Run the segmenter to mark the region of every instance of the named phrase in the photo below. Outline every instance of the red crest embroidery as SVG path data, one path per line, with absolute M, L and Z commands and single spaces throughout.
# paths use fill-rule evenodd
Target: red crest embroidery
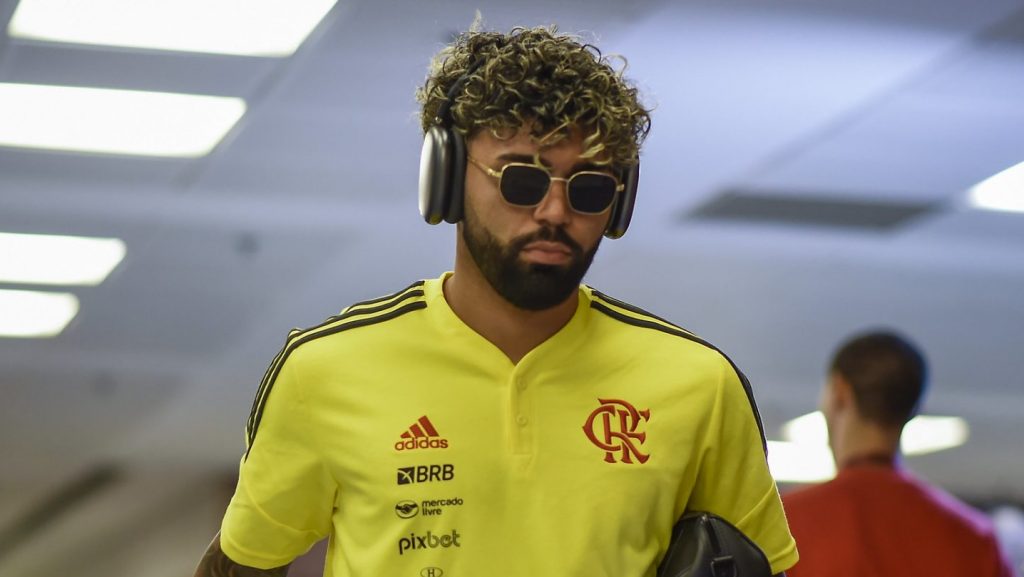
M 583 427 L 584 432 L 590 441 L 605 452 L 605 462 L 616 463 L 615 455 L 619 454 L 620 463 L 633 464 L 635 460 L 642 464 L 648 460 L 650 455 L 642 453 L 640 449 L 646 439 L 646 433 L 636 431 L 642 419 L 645 423 L 650 417 L 650 409 L 639 411 L 628 402 L 616 399 L 598 399 L 602 405 L 592 412 Z

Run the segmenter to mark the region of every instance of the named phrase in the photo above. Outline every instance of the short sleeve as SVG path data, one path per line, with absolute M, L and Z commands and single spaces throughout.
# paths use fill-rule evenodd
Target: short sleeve
M 252 413 L 259 418 L 251 433 L 247 455 L 241 461 L 237 486 L 222 523 L 220 540 L 222 549 L 234 562 L 261 569 L 268 569 L 288 564 L 329 533 L 337 485 L 317 451 L 310 430 L 309 408 L 296 374 L 296 354 L 283 362 L 277 375 L 269 370 L 262 405 L 258 399 Z
M 687 510 L 711 512 L 729 521 L 755 542 L 765 553 L 771 565 L 773 574 L 781 573 L 796 563 L 798 556 L 795 542 L 789 530 L 775 481 L 770 474 L 764 449 L 763 438 L 752 394 L 743 376 L 723 358 L 723 366 L 717 397 L 709 419 L 702 448 L 702 459 L 696 482 L 687 505 Z

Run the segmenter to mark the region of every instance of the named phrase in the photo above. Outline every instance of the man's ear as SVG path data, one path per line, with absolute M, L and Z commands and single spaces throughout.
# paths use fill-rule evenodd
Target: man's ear
M 852 387 L 847 379 L 837 372 L 832 372 L 829 377 L 829 390 L 828 398 L 832 405 L 831 409 L 834 411 L 846 411 L 853 407 L 854 401 Z

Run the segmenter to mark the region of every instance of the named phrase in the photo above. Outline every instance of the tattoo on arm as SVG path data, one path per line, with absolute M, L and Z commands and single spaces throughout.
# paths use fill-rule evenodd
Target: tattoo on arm
M 219 533 L 213 540 L 199 564 L 193 577 L 286 577 L 290 565 L 269 569 L 259 569 L 238 564 L 231 560 L 222 550 L 220 546 Z

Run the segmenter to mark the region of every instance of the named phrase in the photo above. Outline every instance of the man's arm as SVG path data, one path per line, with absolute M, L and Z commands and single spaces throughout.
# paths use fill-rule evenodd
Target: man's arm
M 286 577 L 290 565 L 264 570 L 241 565 L 234 562 L 222 551 L 220 544 L 219 532 L 214 538 L 195 571 L 194 577 Z

